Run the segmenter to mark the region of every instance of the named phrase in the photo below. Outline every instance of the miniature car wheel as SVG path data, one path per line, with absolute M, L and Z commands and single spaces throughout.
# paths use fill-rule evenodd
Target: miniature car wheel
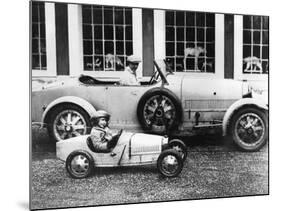
M 176 150 L 172 149 L 170 149 L 163 151 L 159 156 L 157 162 L 157 167 L 159 171 L 163 176 L 170 177 L 175 177 L 179 175 L 182 170 L 183 166 L 183 162 L 182 157 Z
M 174 139 L 170 141 L 169 144 L 169 148 L 176 150 L 181 156 L 183 161 L 185 161 L 187 157 L 187 148 L 183 141 L 182 141 L 178 139 Z
M 234 142 L 241 150 L 246 151 L 256 151 L 263 147 L 267 141 L 268 137 L 268 117 L 266 113 L 259 109 L 255 108 L 244 108 L 235 113 L 231 121 L 230 129 L 231 129 L 230 133 L 232 138 Z
M 76 179 L 79 179 L 88 177 L 92 171 L 94 164 L 93 158 L 92 157 L 88 152 L 82 151 L 74 151 L 67 157 L 66 162 L 66 169 L 70 176 Z
M 48 128 L 49 134 L 52 139 L 58 142 L 59 141 L 78 136 L 88 134 L 90 131 L 90 119 L 88 114 L 81 108 L 75 105 L 71 104 L 67 104 L 55 108 L 55 109 L 51 111 Z
M 137 112 L 138 118 L 144 130 L 150 132 L 158 134 L 166 134 L 172 129 L 176 127 L 179 123 L 181 119 L 182 110 L 180 101 L 178 99 L 171 91 L 164 89 L 158 88 L 150 90 L 144 94 L 140 100 L 138 105 Z

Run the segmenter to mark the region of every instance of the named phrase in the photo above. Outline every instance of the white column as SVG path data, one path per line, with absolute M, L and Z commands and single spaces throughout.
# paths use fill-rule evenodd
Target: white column
M 132 11 L 132 15 L 133 33 L 133 54 L 137 56 L 142 60 L 143 56 L 143 52 L 142 45 L 143 41 L 142 32 L 142 9 L 137 8 L 133 8 Z M 143 75 L 143 67 L 141 62 L 137 70 L 137 76 L 140 77 Z
M 224 78 L 224 43 L 225 39 L 224 34 L 224 14 L 216 14 L 215 17 L 215 74 L 217 78 Z
M 163 10 L 154 10 L 154 54 L 155 60 L 161 59 L 165 59 L 166 54 L 165 35 L 165 11 Z
M 241 15 L 234 15 L 234 79 L 238 79 L 242 80 L 243 78 L 243 60 L 242 62 L 243 58 L 243 16 Z
M 55 19 L 55 4 L 53 3 L 45 3 L 45 21 L 46 41 L 46 46 L 47 66 L 47 70 L 32 70 L 32 76 L 43 76 L 41 77 L 48 76 L 56 76 L 56 48 Z
M 69 60 L 70 76 L 75 76 L 80 75 L 83 71 L 83 48 L 82 44 L 83 40 L 82 27 L 82 9 L 81 5 L 75 4 L 68 4 L 68 20 L 69 50 Z

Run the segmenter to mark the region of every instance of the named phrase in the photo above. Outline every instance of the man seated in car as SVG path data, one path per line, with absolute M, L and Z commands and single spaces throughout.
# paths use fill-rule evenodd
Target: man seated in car
M 124 74 L 121 78 L 120 83 L 120 85 L 140 85 L 140 82 L 138 78 L 137 79 L 136 71 L 140 62 L 141 62 L 141 59 L 134 55 L 132 55 L 127 58 L 127 65 L 124 70 Z
M 108 124 L 110 117 L 110 113 L 109 115 L 106 111 L 100 110 L 95 113 L 91 119 L 93 126 L 93 127 L 91 131 L 90 137 L 95 150 L 98 152 L 110 152 L 112 148 L 116 145 L 120 135 L 122 131 L 115 135 L 114 136 L 108 126 Z M 115 156 L 114 152 L 112 155 Z

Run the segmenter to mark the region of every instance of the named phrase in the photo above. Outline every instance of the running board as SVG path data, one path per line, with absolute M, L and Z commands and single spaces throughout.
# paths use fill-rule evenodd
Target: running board
M 203 125 L 199 125 L 193 126 L 193 129 L 198 129 L 213 128 L 222 127 L 222 123 L 216 123 L 218 124 L 213 124 Z

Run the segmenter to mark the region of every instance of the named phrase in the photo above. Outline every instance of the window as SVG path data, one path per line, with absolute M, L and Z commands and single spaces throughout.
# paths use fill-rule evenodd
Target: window
M 82 5 L 83 21 L 83 44 L 84 66 L 84 70 L 91 71 L 123 71 L 126 63 L 126 56 L 133 54 L 132 33 L 132 9 L 128 8 L 114 7 L 90 5 Z
M 254 74 L 263 74 L 268 73 L 269 65 L 269 18 L 262 16 L 243 16 L 243 73 Z
M 42 2 L 32 2 L 32 69 L 42 70 L 46 70 L 46 42 L 45 23 L 45 12 L 44 3 Z
M 209 72 L 215 73 L 215 15 L 210 13 L 187 12 L 181 11 L 166 11 L 166 59 L 174 71 Z

